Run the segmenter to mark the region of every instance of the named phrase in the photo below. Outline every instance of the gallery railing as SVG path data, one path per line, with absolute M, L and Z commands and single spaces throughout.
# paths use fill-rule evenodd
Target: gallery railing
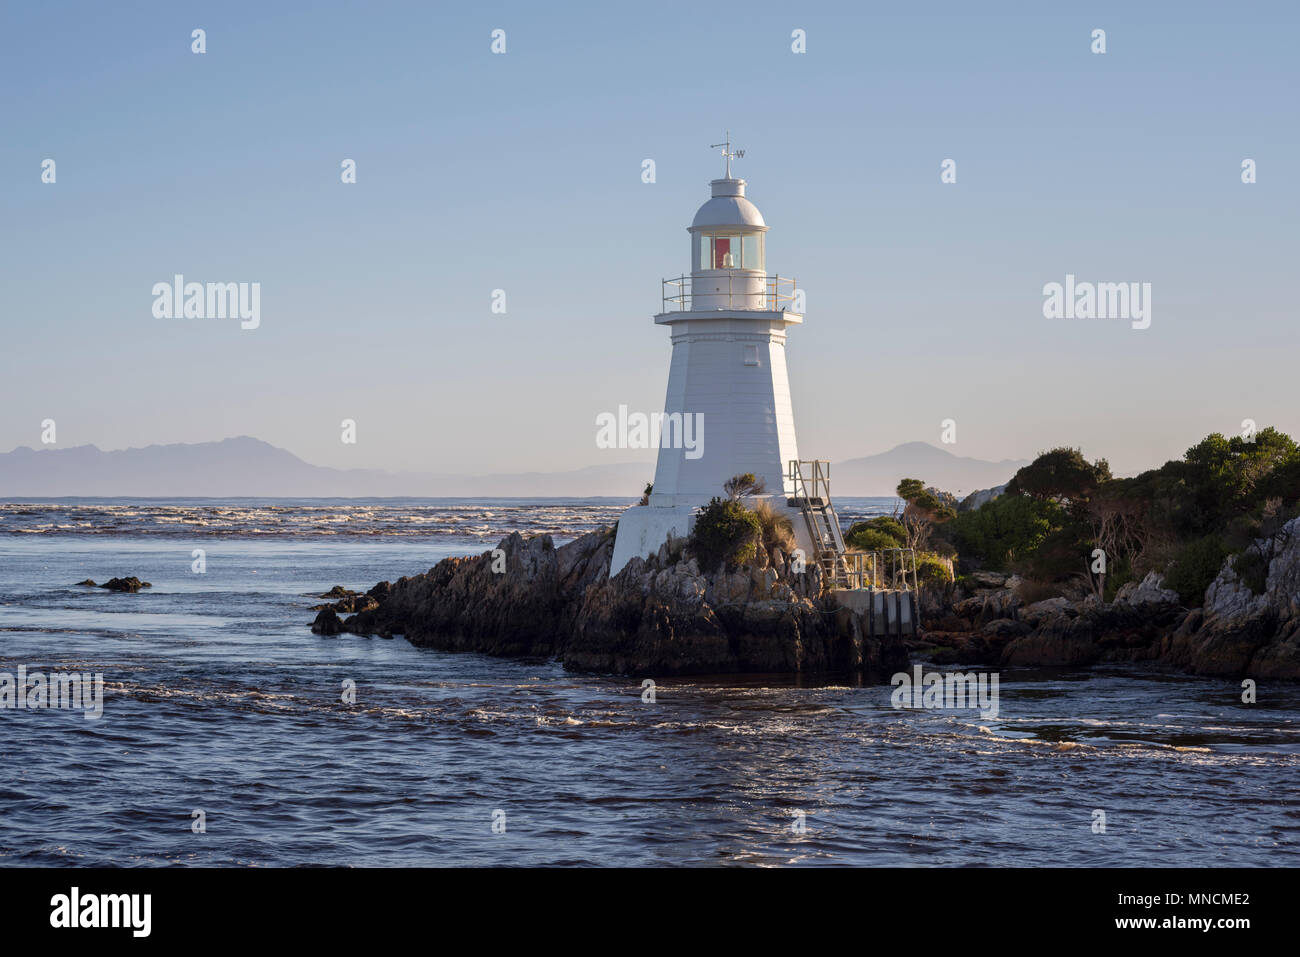
M 796 280 L 788 276 L 738 273 L 699 279 L 700 290 L 693 289 L 692 277 L 684 275 L 676 278 L 663 280 L 663 313 L 690 311 L 697 307 L 705 309 L 744 309 L 768 311 L 793 311 L 798 291 Z

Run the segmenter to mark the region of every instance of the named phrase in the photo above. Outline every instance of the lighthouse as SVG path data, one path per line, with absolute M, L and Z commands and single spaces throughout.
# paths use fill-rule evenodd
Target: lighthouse
M 844 547 L 828 495 L 801 474 L 786 359 L 786 333 L 802 322 L 802 296 L 793 279 L 768 273 L 766 255 L 767 224 L 757 207 L 746 196 L 746 181 L 732 176 L 731 160 L 744 154 L 723 143 L 725 177 L 711 181 L 711 196 L 699 209 L 689 227 L 691 275 L 663 281 L 663 311 L 653 318 L 671 334 L 672 351 L 656 469 L 649 504 L 630 507 L 620 519 L 610 570 L 614 575 L 634 557 L 653 555 L 670 536 L 689 536 L 697 509 L 723 493 L 723 484 L 734 475 L 752 473 L 766 486 L 764 496 L 778 509 L 790 513 L 798 543 L 811 561 L 829 551 L 843 553 Z M 693 448 L 679 441 L 687 417 L 697 425 Z M 821 513 L 808 515 L 810 505 Z

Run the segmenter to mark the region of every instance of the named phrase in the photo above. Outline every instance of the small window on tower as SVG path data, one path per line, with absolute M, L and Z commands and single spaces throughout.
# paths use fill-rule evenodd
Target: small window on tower
M 744 364 L 747 366 L 758 366 L 759 362 L 758 345 L 746 345 L 744 348 Z

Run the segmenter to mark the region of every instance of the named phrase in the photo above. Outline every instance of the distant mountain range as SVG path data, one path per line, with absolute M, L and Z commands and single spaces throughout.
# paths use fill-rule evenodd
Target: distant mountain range
M 0 455 L 0 497 L 113 496 L 164 497 L 377 497 L 394 496 L 467 497 L 635 497 L 653 475 L 653 463 L 627 463 L 593 466 L 572 471 L 466 475 L 331 468 L 311 465 L 289 452 L 245 435 L 216 442 L 162 445 L 106 452 L 92 445 L 38 450 L 22 447 Z M 831 465 L 833 495 L 892 495 L 901 477 L 914 477 L 947 491 L 964 494 L 1006 482 L 1025 461 L 990 462 L 957 456 L 924 442 L 911 442 L 879 454 Z
M 990 488 L 1005 483 L 1022 467 L 1029 464 L 1029 460 L 1005 460 L 994 462 L 955 455 L 939 447 L 920 441 L 901 444 L 883 453 L 831 464 L 831 495 L 893 495 L 900 480 L 907 477 L 920 479 L 928 486 L 956 494 L 960 498 L 978 490 Z

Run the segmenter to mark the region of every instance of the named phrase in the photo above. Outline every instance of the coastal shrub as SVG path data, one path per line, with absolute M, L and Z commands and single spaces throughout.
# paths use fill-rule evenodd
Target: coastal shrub
M 1165 573 L 1166 586 L 1178 592 L 1183 603 L 1190 607 L 1203 604 L 1205 591 L 1217 576 L 1229 551 L 1222 539 L 1215 535 L 1208 535 L 1187 542 L 1178 549 L 1173 560 Z
M 788 556 L 796 546 L 794 527 L 790 517 L 767 500 L 759 500 L 753 510 L 757 518 L 761 529 L 761 539 L 764 549 L 770 552 L 774 548 L 778 548 Z
M 870 551 L 901 547 L 906 544 L 906 534 L 902 525 L 897 519 L 887 516 L 879 516 L 866 521 L 854 523 L 845 535 L 845 542 L 848 547 L 864 551 Z
M 1078 449 L 1060 447 L 1041 454 L 1030 464 L 1021 468 L 1007 485 L 1005 495 L 1013 497 L 1023 495 L 1064 504 L 1083 502 L 1090 498 L 1101 484 L 1112 479 L 1108 463 L 1104 459 L 1089 464 Z
M 723 563 L 740 566 L 754 558 L 757 546 L 762 539 L 763 531 L 758 515 L 737 501 L 715 497 L 698 514 L 690 538 L 691 551 L 699 558 L 702 569 L 712 569 Z
M 1081 575 L 1091 578 L 1092 552 L 1097 545 L 1092 541 L 1088 527 L 1074 520 L 1068 520 L 1063 526 L 1050 532 L 1030 554 L 1016 557 L 1009 569 L 1020 574 L 1048 581 L 1061 582 L 1076 579 Z
M 918 584 L 922 586 L 933 586 L 942 585 L 952 581 L 953 577 L 948 563 L 933 554 L 924 553 L 917 556 L 916 565 L 916 575 Z
M 1006 571 L 1013 562 L 1029 557 L 1053 534 L 1065 526 L 1067 517 L 1063 507 L 1052 501 L 1023 496 L 1002 496 L 987 503 L 978 509 L 959 513 L 944 530 L 964 559 L 972 557 L 991 569 Z

